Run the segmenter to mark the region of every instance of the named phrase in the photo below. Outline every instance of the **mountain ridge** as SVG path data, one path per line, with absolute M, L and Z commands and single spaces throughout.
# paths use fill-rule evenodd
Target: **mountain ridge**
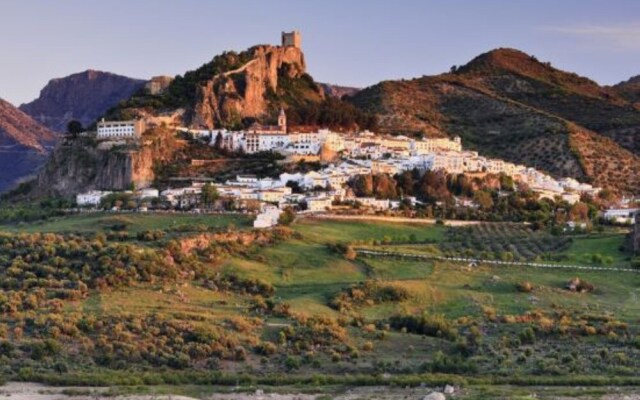
M 496 49 L 477 56 L 468 63 L 447 73 L 408 80 L 385 81 L 364 89 L 348 100 L 364 111 L 377 113 L 382 133 L 436 136 L 461 136 L 466 148 L 474 149 L 491 156 L 536 167 L 556 175 L 588 179 L 599 185 L 610 186 L 620 190 L 638 192 L 640 188 L 640 161 L 639 157 L 640 111 L 630 102 L 610 88 L 601 87 L 590 79 L 556 69 L 519 50 L 509 49 Z M 596 163 L 589 150 L 590 162 L 586 166 L 585 155 L 579 152 L 587 148 L 573 145 L 570 140 L 577 132 L 584 132 L 581 137 L 596 140 L 606 147 L 607 152 L 602 154 L 603 162 Z M 622 158 L 622 162 L 613 162 L 609 154 L 617 154 Z M 591 167 L 596 164 L 605 169 L 598 172 Z M 613 177 L 610 183 L 607 176 Z
M 640 125 L 640 111 L 621 90 L 637 84 L 636 78 L 612 87 L 602 87 L 590 79 L 557 69 L 519 50 L 502 48 L 480 54 L 466 64 L 447 73 L 408 80 L 386 80 L 362 90 L 315 82 L 308 73 L 302 49 L 291 46 L 258 45 L 241 52 L 224 52 L 198 68 L 175 78 L 162 93 L 153 95 L 141 89 L 106 112 L 109 119 L 125 119 L 170 115 L 182 124 L 198 127 L 239 129 L 255 122 L 272 122 L 280 108 L 285 108 L 291 126 L 333 125 L 339 129 L 378 128 L 380 132 L 433 136 L 462 136 L 466 148 L 478 150 L 486 155 L 538 168 L 557 176 L 569 176 L 626 192 L 637 192 L 640 188 L 640 161 L 638 152 Z
M 636 108 L 640 109 L 640 75 L 632 77 L 625 81 L 618 83 L 610 88 L 615 91 L 620 95 L 629 101 L 635 103 Z
M 5 100 L 0 99 L 0 193 L 16 185 L 21 180 L 33 174 L 43 165 L 49 152 L 57 139 L 54 133 L 39 124 L 26 114 Z
M 116 74 L 92 69 L 59 78 L 51 79 L 41 91 L 39 97 L 28 103 L 22 104 L 19 108 L 40 123 L 57 132 L 64 132 L 69 121 L 78 120 L 85 126 L 90 125 L 110 108 L 128 98 L 143 87 L 146 81 Z

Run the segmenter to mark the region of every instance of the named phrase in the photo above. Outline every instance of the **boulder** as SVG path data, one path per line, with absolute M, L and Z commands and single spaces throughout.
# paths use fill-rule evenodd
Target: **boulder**
M 444 394 L 439 392 L 433 392 L 423 397 L 423 400 L 446 400 L 446 398 Z

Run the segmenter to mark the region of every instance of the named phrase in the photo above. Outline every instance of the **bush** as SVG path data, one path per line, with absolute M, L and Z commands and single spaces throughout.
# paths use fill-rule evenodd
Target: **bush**
M 527 327 L 529 328 L 524 329 L 518 336 L 522 344 L 531 344 L 535 343 L 536 339 L 535 331 L 531 327 Z
M 468 360 L 459 354 L 452 356 L 447 356 L 439 350 L 434 356 L 433 361 L 423 366 L 423 369 L 433 373 L 467 374 L 472 374 L 478 372 L 478 367 L 472 360 Z
M 288 356 L 285 360 L 284 364 L 286 369 L 289 371 L 296 369 L 299 369 L 301 364 L 300 359 L 297 357 Z
M 295 213 L 291 207 L 286 207 L 281 214 L 278 219 L 278 223 L 281 225 L 289 226 L 295 219 Z
M 453 341 L 457 340 L 458 334 L 457 329 L 453 326 L 451 322 L 447 321 L 443 315 L 435 315 L 425 314 L 421 316 L 407 315 L 398 315 L 390 317 L 390 324 L 392 328 L 399 330 L 406 329 L 406 331 L 427 336 L 440 337 Z
M 270 355 L 274 354 L 277 350 L 277 346 L 274 343 L 270 342 L 264 342 L 257 346 L 256 350 L 258 354 L 266 355 Z
M 409 294 L 406 289 L 399 287 L 390 285 L 386 285 L 373 281 L 367 281 L 363 283 L 356 285 L 344 290 L 331 300 L 330 307 L 342 312 L 350 310 L 356 307 L 378 304 L 389 302 L 396 302 L 403 301 L 409 298 Z
M 529 282 L 528 281 L 524 281 L 522 282 L 521 282 L 516 285 L 516 289 L 520 292 L 526 293 L 530 293 L 533 289 L 533 285 Z

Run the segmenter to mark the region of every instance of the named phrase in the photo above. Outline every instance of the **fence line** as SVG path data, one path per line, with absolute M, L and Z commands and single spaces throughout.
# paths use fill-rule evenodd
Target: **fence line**
M 478 264 L 503 265 L 510 265 L 539 268 L 572 269 L 611 272 L 623 272 L 640 273 L 640 269 L 609 267 L 601 267 L 578 265 L 557 264 L 539 263 L 515 261 L 509 261 L 491 260 L 475 258 L 455 257 L 451 257 L 432 255 L 382 251 L 355 248 L 356 253 L 366 255 L 389 257 L 402 257 L 442 261 L 472 263 Z

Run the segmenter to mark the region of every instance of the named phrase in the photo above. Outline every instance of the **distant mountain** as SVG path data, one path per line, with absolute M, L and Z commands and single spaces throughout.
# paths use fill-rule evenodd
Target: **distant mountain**
M 601 87 L 589 79 L 553 68 L 549 63 L 540 62 L 534 57 L 514 49 L 497 49 L 476 57 L 467 64 L 448 73 L 409 80 L 385 81 L 359 92 L 349 100 L 360 109 L 377 114 L 380 130 L 384 132 L 434 136 L 445 135 L 461 135 L 465 147 L 479 150 L 484 154 L 539 168 L 554 174 L 590 180 L 596 184 L 626 191 L 640 192 L 640 110 L 614 89 Z
M 0 192 L 7 190 L 23 179 L 34 174 L 45 161 L 48 154 L 57 139 L 55 134 L 9 103 L 0 98 Z
M 129 98 L 144 86 L 145 81 L 131 78 L 110 73 L 92 70 L 82 72 L 62 78 L 52 79 L 42 90 L 39 97 L 35 100 L 29 103 L 21 105 L 20 109 L 31 116 L 37 121 L 56 132 L 64 132 L 69 121 L 73 119 L 78 120 L 86 127 L 104 114 L 107 110 L 116 105 L 121 101 Z
M 640 75 L 638 75 L 618 84 L 613 86 L 612 89 L 622 97 L 626 99 L 631 102 L 636 103 L 636 107 L 640 109 Z
M 325 94 L 329 96 L 341 99 L 344 96 L 352 96 L 359 92 L 361 88 L 350 87 L 337 85 L 326 83 L 318 83 L 323 89 Z

